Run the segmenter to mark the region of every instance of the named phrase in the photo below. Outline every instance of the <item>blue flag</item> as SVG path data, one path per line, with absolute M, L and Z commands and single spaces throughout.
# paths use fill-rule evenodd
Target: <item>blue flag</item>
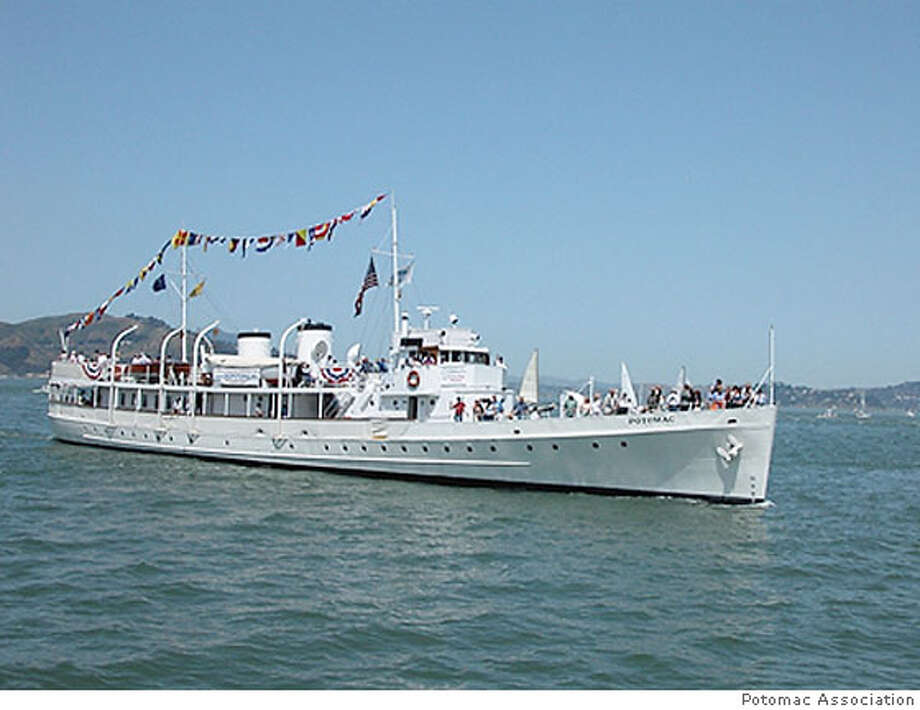
M 154 292 L 162 291 L 166 289 L 166 279 L 165 274 L 161 274 L 154 282 L 152 288 Z

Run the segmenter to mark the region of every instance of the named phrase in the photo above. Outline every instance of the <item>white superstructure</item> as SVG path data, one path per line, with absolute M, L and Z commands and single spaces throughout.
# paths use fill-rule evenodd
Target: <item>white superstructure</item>
M 620 494 L 689 496 L 729 502 L 755 502 L 765 500 L 776 413 L 772 400 L 772 358 L 761 385 L 770 380 L 770 400 L 757 402 L 752 389 L 743 401 L 705 407 L 674 399 L 640 407 L 624 364 L 621 371 L 628 396 L 603 407 L 599 393 L 559 400 L 559 406 L 539 405 L 535 352 L 518 393 L 505 387 L 506 364 L 495 359 L 478 334 L 451 315 L 443 325 L 430 325 L 434 307 L 420 307 L 423 322 L 416 328 L 401 308 L 398 283 L 394 289 L 394 333 L 389 358 L 370 361 L 353 347 L 342 361 L 334 359 L 332 326 L 301 319 L 292 324 L 273 345 L 270 333 L 255 331 L 239 334 L 236 354 L 213 354 L 202 341 L 216 323 L 198 333 L 192 348 L 192 362 L 167 362 L 168 335 L 159 361 L 135 364 L 118 363 L 118 336 L 103 366 L 63 357 L 52 364 L 49 386 L 49 417 L 55 438 L 74 443 L 341 472 L 462 483 L 499 484 Z M 294 355 L 280 357 L 295 331 Z M 394 217 L 393 255 L 397 254 Z

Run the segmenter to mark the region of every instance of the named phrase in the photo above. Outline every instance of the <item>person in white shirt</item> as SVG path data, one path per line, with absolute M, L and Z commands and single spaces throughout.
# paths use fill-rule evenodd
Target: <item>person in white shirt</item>
M 680 396 L 676 390 L 672 389 L 667 396 L 666 401 L 668 411 L 678 411 L 680 404 Z
M 601 398 L 599 393 L 596 393 L 593 400 L 591 404 L 590 412 L 592 416 L 600 416 L 602 412 Z
M 603 400 L 602 407 L 603 413 L 606 415 L 611 415 L 615 413 L 617 400 L 617 389 L 611 388 L 605 396 Z

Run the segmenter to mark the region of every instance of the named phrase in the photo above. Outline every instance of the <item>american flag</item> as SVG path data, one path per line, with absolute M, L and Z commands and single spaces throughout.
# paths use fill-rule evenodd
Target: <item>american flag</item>
M 379 283 L 373 260 L 371 256 L 367 271 L 355 302 L 355 317 L 361 314 L 363 303 L 363 296 L 368 289 L 379 286 Z

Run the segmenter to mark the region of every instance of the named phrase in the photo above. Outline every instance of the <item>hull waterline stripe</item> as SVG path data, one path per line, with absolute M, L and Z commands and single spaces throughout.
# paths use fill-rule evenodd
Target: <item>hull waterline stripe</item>
M 222 451 L 212 456 L 199 456 L 197 452 L 172 451 L 167 449 L 153 448 L 149 452 L 174 456 L 190 456 L 207 461 L 225 461 L 240 465 L 269 466 L 291 469 L 313 470 L 363 478 L 397 480 L 455 486 L 532 490 L 567 493 L 580 493 L 618 497 L 646 497 L 702 500 L 710 503 L 738 505 L 754 505 L 763 503 L 765 498 L 749 498 L 677 492 L 659 492 L 636 489 L 595 487 L 564 484 L 529 483 L 513 481 L 489 479 L 461 478 L 432 474 L 411 474 L 392 472 L 380 472 L 318 465 L 310 466 L 298 466 L 282 461 L 259 461 L 235 458 Z M 59 442 L 71 445 L 94 446 L 147 453 L 147 449 L 142 451 L 104 439 L 98 441 L 78 441 L 54 437 Z

